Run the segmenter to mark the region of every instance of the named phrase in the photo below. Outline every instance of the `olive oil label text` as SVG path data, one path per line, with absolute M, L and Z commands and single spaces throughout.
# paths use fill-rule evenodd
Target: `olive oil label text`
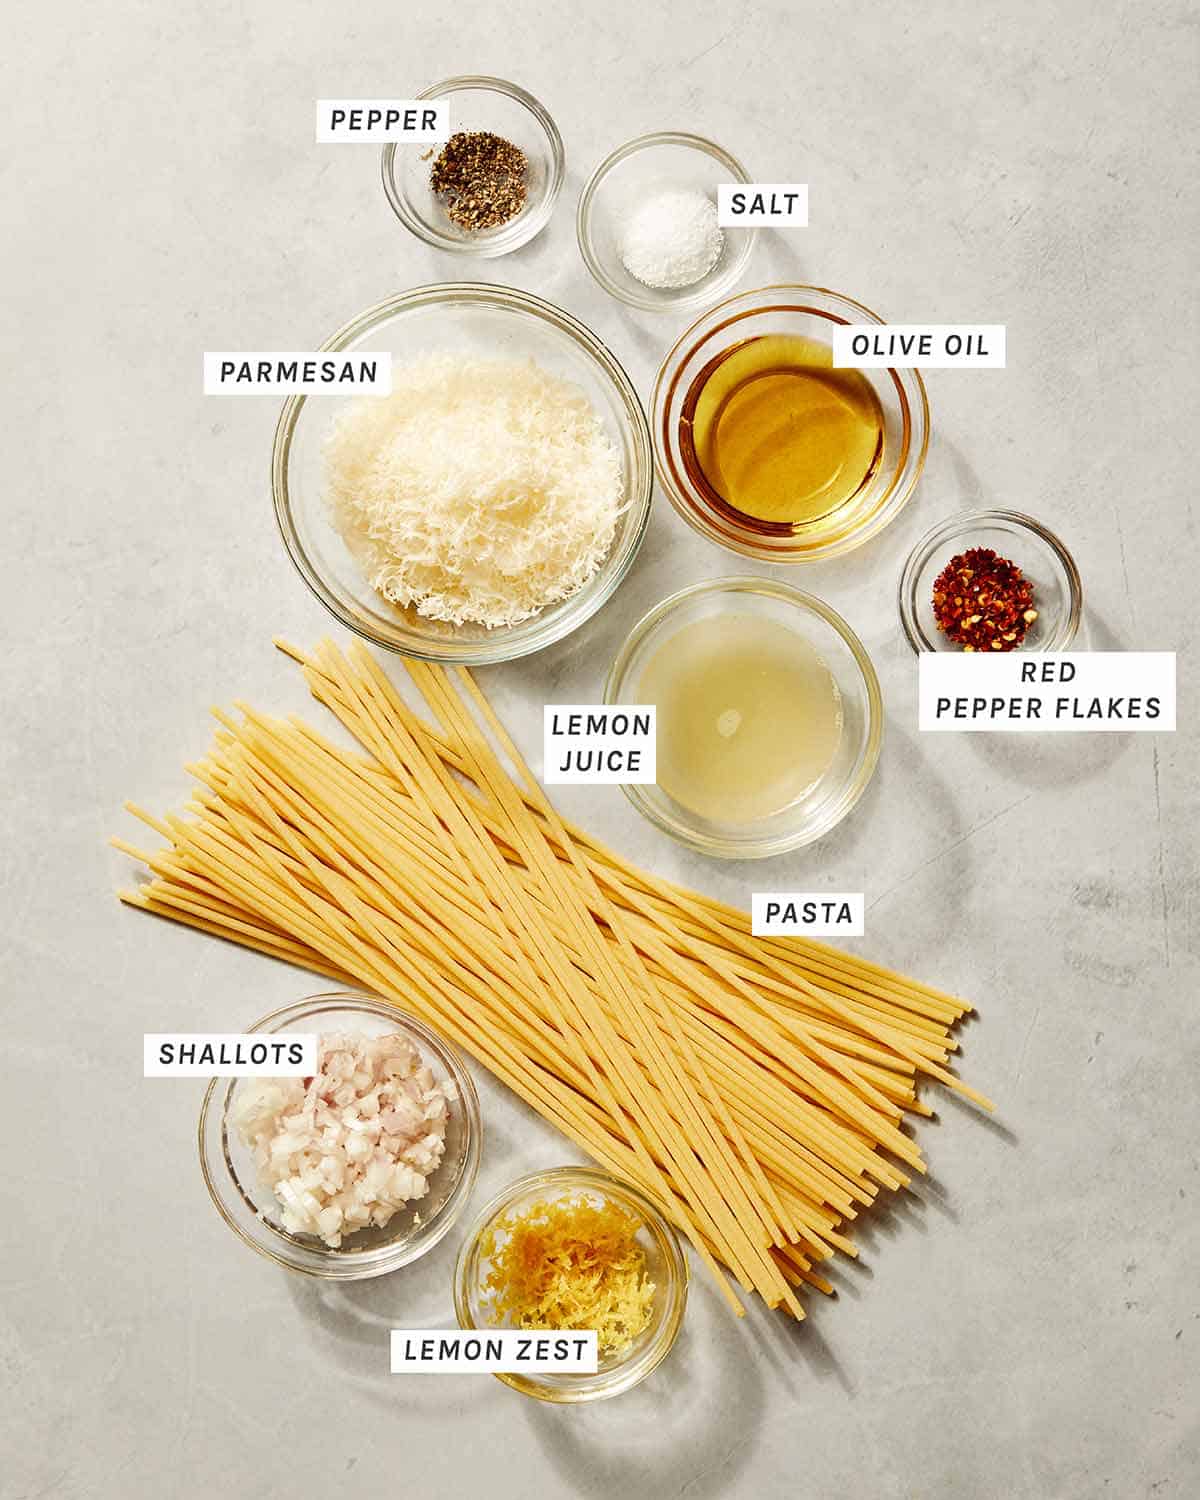
M 908 325 L 850 324 L 834 328 L 832 337 L 834 366 L 841 368 L 926 368 L 932 369 L 977 368 L 1002 369 L 1006 367 L 1006 325 Z
M 656 780 L 656 709 L 654 705 L 623 707 L 600 705 L 547 705 L 544 710 L 544 742 L 543 783 L 550 785 L 577 784 L 654 784 Z
M 1176 654 L 1172 652 L 1096 652 L 1044 653 L 1016 651 L 987 655 L 982 653 L 926 652 L 919 657 L 919 729 L 928 731 L 1069 732 L 1168 732 L 1176 729 Z
M 808 226 L 808 188 L 807 184 L 723 183 L 717 189 L 718 225 L 723 228 L 754 227 L 794 228 Z
M 862 936 L 865 932 L 865 897 L 863 893 L 839 893 L 753 892 L 751 902 L 752 936 Z
M 366 99 L 337 100 L 323 99 L 316 102 L 316 143 L 323 144 L 439 143 L 447 141 L 450 135 L 449 106 L 446 101 L 426 100 Z

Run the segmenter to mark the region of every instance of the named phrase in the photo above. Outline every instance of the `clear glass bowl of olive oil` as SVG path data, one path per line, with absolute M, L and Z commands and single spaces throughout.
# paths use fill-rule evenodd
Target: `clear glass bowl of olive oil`
M 864 647 L 844 619 L 818 598 L 767 578 L 735 577 L 694 585 L 667 598 L 639 621 L 615 660 L 605 687 L 605 703 L 624 706 L 657 705 L 657 783 L 625 786 L 626 795 L 651 822 L 688 846 L 720 858 L 760 858 L 798 848 L 823 836 L 848 814 L 870 782 L 880 751 L 883 714 L 878 679 Z
M 928 402 L 917 370 L 835 368 L 831 340 L 836 325 L 882 322 L 875 313 L 841 294 L 803 285 L 779 285 L 733 296 L 692 324 L 668 355 L 656 380 L 652 426 L 659 477 L 677 511 L 697 530 L 736 552 L 775 563 L 803 561 L 850 551 L 887 526 L 911 496 L 923 467 L 929 432 Z

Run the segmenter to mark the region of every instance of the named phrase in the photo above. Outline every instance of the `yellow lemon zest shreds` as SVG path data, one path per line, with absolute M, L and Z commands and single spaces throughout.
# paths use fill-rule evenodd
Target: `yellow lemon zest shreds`
M 647 1275 L 644 1251 L 636 1239 L 638 1221 L 612 1202 L 597 1203 L 581 1196 L 536 1203 L 522 1213 L 510 1213 L 495 1221 L 484 1235 L 480 1250 L 492 1264 L 483 1284 L 493 1318 L 526 1330 L 596 1330 L 601 1358 L 622 1355 L 650 1322 L 656 1287 Z

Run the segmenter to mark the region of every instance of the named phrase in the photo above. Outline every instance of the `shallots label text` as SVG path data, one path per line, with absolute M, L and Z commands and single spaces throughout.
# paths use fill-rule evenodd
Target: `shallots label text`
M 848 324 L 833 329 L 833 365 L 839 368 L 1006 368 L 1006 325 L 904 325 Z
M 317 1072 L 318 1038 L 316 1034 L 144 1034 L 144 1077 L 231 1077 L 268 1076 L 276 1077 L 311 1076 Z
M 1003 653 L 991 656 L 975 653 L 927 652 L 919 658 L 919 729 L 941 731 L 1063 732 L 1070 731 L 1174 731 L 1176 724 L 1176 658 L 1174 652 Z
M 388 395 L 392 389 L 392 357 L 390 352 L 335 354 L 324 352 L 255 352 L 218 351 L 203 353 L 203 388 L 206 395 L 248 394 L 253 395 L 308 394 L 355 392 Z
M 450 138 L 449 105 L 445 100 L 352 99 L 321 99 L 316 103 L 316 143 L 321 144 L 442 143 Z
M 544 711 L 544 738 L 543 783 L 554 785 L 585 783 L 598 784 L 653 784 L 656 780 L 656 709 L 652 704 L 626 708 L 601 705 L 546 705 Z
M 737 183 L 718 184 L 718 223 L 720 227 L 806 227 L 808 223 L 808 188 L 807 184 Z
M 469 1373 L 566 1372 L 595 1375 L 598 1368 L 598 1338 L 596 1330 L 553 1333 L 526 1332 L 518 1329 L 494 1329 L 481 1332 L 418 1329 L 390 1331 L 391 1373 Z
M 752 935 L 757 936 L 862 936 L 865 932 L 865 897 L 863 893 L 772 893 L 754 892 L 752 896 Z

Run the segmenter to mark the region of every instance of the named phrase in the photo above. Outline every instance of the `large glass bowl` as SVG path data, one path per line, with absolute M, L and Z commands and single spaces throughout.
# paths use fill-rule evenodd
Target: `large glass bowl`
M 325 350 L 388 350 L 398 363 L 429 352 L 450 351 L 533 360 L 549 372 L 580 386 L 594 407 L 620 458 L 624 505 L 608 555 L 592 578 L 572 596 L 513 626 L 494 629 L 429 620 L 391 603 L 371 587 L 329 516 L 325 505 L 322 445 L 341 400 L 335 396 L 291 396 L 285 403 L 276 429 L 272 465 L 272 484 L 277 520 L 289 554 L 309 588 L 342 624 L 378 646 L 428 661 L 462 665 L 479 665 L 509 660 L 538 651 L 568 634 L 595 613 L 615 591 L 634 560 L 648 521 L 653 487 L 653 463 L 647 419 L 630 379 L 605 344 L 568 313 L 529 293 L 488 284 L 448 283 L 420 287 L 380 303 L 355 318 L 322 346 Z
M 839 325 L 884 322 L 874 313 L 849 297 L 817 287 L 783 284 L 741 293 L 712 308 L 686 330 L 665 358 L 654 389 L 652 426 L 659 477 L 676 511 L 697 531 L 730 550 L 771 563 L 802 562 L 846 553 L 874 536 L 895 518 L 912 494 L 924 465 L 929 435 L 929 405 L 920 373 L 913 369 L 865 369 L 859 372 L 872 385 L 883 414 L 882 450 L 874 470 L 857 494 L 830 517 L 796 525 L 756 522 L 717 502 L 689 473 L 680 437 L 680 419 L 689 390 L 706 365 L 732 346 L 761 335 L 794 335 L 832 345 L 833 330 Z
M 459 76 L 434 85 L 419 94 L 418 99 L 444 101 L 449 105 L 451 131 L 489 131 L 522 149 L 527 161 L 525 206 L 510 220 L 493 228 L 471 232 L 453 223 L 429 183 L 432 162 L 442 147 L 389 143 L 383 147 L 381 165 L 384 190 L 395 214 L 414 235 L 433 247 L 447 253 L 488 258 L 499 257 L 529 242 L 549 221 L 565 176 L 565 157 L 560 133 L 546 109 L 526 91 L 501 79 L 484 76 Z
M 915 545 L 904 566 L 899 587 L 899 608 L 906 637 L 915 652 L 962 651 L 938 626 L 933 607 L 933 583 L 953 557 L 973 548 L 988 548 L 1016 563 L 1034 590 L 1033 606 L 1039 611 L 1017 651 L 1052 652 L 1068 650 L 1077 632 L 1082 612 L 1082 583 L 1073 557 L 1058 537 L 1033 518 L 1015 511 L 992 509 L 959 513 L 936 525 Z
M 455 1305 L 459 1326 L 472 1331 L 507 1325 L 492 1322 L 485 1285 L 490 1265 L 483 1247 L 486 1233 L 499 1217 L 530 1210 L 536 1203 L 584 1196 L 596 1204 L 610 1202 L 629 1214 L 640 1225 L 637 1236 L 655 1292 L 650 1322 L 623 1355 L 600 1358 L 597 1374 L 554 1373 L 498 1373 L 496 1378 L 527 1395 L 552 1403 L 575 1404 L 617 1396 L 646 1378 L 668 1354 L 682 1325 L 688 1290 L 687 1262 L 674 1228 L 640 1191 L 600 1170 L 586 1167 L 564 1167 L 523 1176 L 492 1199 L 478 1216 L 460 1250 L 455 1273 Z
M 864 646 L 843 618 L 818 598 L 769 579 L 735 577 L 691 585 L 663 601 L 639 620 L 614 661 L 605 686 L 604 703 L 631 707 L 638 704 L 641 679 L 650 659 L 681 630 L 700 619 L 734 612 L 784 625 L 808 641 L 833 676 L 841 696 L 843 723 L 838 749 L 828 769 L 802 798 L 780 811 L 752 822 L 739 823 L 710 820 L 674 799 L 658 785 L 624 784 L 624 793 L 648 820 L 683 844 L 712 856 L 734 859 L 765 858 L 807 845 L 830 831 L 857 803 L 873 775 L 881 748 L 883 715 L 878 679 Z
M 395 1270 L 423 1256 L 447 1234 L 471 1197 L 480 1158 L 482 1131 L 478 1098 L 472 1079 L 459 1055 L 422 1023 L 385 1003 L 358 992 L 333 992 L 310 997 L 271 1013 L 248 1029 L 253 1033 L 360 1032 L 375 1036 L 400 1031 L 412 1042 L 439 1082 L 452 1081 L 458 1098 L 449 1108 L 443 1161 L 430 1179 L 427 1195 L 398 1211 L 384 1228 L 366 1228 L 347 1236 L 340 1248 L 328 1248 L 317 1236 L 292 1234 L 282 1226 L 280 1206 L 272 1190 L 261 1182 L 251 1153 L 229 1121 L 239 1090 L 252 1080 L 215 1078 L 205 1093 L 199 1121 L 199 1150 L 203 1177 L 215 1207 L 232 1230 L 252 1249 L 286 1269 L 323 1279 L 342 1281 L 372 1278 Z

